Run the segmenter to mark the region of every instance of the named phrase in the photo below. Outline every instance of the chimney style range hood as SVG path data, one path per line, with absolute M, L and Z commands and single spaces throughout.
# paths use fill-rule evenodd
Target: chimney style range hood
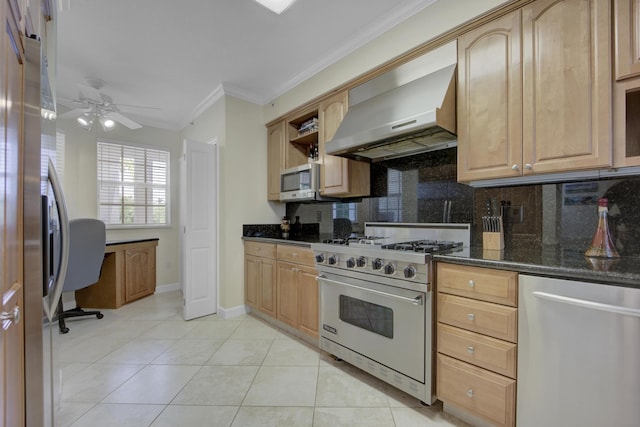
M 326 143 L 325 149 L 328 154 L 374 162 L 457 146 L 456 133 L 455 51 L 456 47 L 455 43 L 438 49 L 439 59 L 432 62 L 427 55 L 390 71 L 349 91 L 350 107 L 332 140 Z M 432 68 L 442 61 L 443 49 L 446 65 L 424 75 L 424 68 Z M 422 72 L 421 76 L 416 78 L 415 74 Z

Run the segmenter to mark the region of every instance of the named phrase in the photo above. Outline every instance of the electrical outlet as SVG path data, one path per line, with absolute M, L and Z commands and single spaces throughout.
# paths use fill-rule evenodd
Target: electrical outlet
M 317 211 L 316 212 L 316 222 L 320 223 L 322 219 L 322 214 L 320 210 L 319 210 Z
M 524 220 L 524 211 L 523 206 L 509 206 L 503 207 L 504 213 L 503 211 L 503 215 L 506 221 L 512 223 L 522 223 Z

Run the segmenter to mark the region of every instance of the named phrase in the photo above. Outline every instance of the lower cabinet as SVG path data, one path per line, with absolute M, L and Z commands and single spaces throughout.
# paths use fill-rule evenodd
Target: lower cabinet
M 254 309 L 266 314 L 314 339 L 318 339 L 318 327 L 319 321 L 317 271 L 315 267 L 313 253 L 309 248 L 286 244 L 278 245 L 252 241 L 245 241 L 245 303 Z
M 276 316 L 276 280 L 277 276 L 276 267 L 276 245 L 272 244 L 256 242 L 245 242 L 245 303 L 254 309 L 259 310 L 274 317 Z
M 450 405 L 477 418 L 487 421 L 497 426 L 515 426 L 516 400 L 517 322 L 517 272 L 437 263 L 436 332 L 437 363 L 436 372 L 436 397 L 445 403 L 445 408 Z

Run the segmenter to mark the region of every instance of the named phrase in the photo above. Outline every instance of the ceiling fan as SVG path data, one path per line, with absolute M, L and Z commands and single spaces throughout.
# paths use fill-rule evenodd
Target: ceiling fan
M 76 121 L 79 126 L 90 131 L 95 123 L 99 122 L 105 132 L 113 130 L 116 126 L 116 123 L 120 123 L 130 129 L 137 129 L 143 126 L 121 113 L 119 107 L 151 109 L 158 110 L 158 108 L 121 104 L 115 104 L 110 96 L 100 91 L 104 84 L 103 80 L 95 79 L 87 79 L 87 84 L 78 83 L 79 95 L 77 99 L 60 99 L 61 104 L 68 106 L 73 109 L 57 117 L 62 119 L 71 118 L 76 118 Z

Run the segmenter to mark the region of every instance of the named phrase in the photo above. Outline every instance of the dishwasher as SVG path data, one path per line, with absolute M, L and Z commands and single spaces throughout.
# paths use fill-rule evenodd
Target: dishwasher
M 563 426 L 598 427 L 604 426 L 635 427 L 640 426 L 640 289 L 519 274 L 517 417 L 517 427 Z

